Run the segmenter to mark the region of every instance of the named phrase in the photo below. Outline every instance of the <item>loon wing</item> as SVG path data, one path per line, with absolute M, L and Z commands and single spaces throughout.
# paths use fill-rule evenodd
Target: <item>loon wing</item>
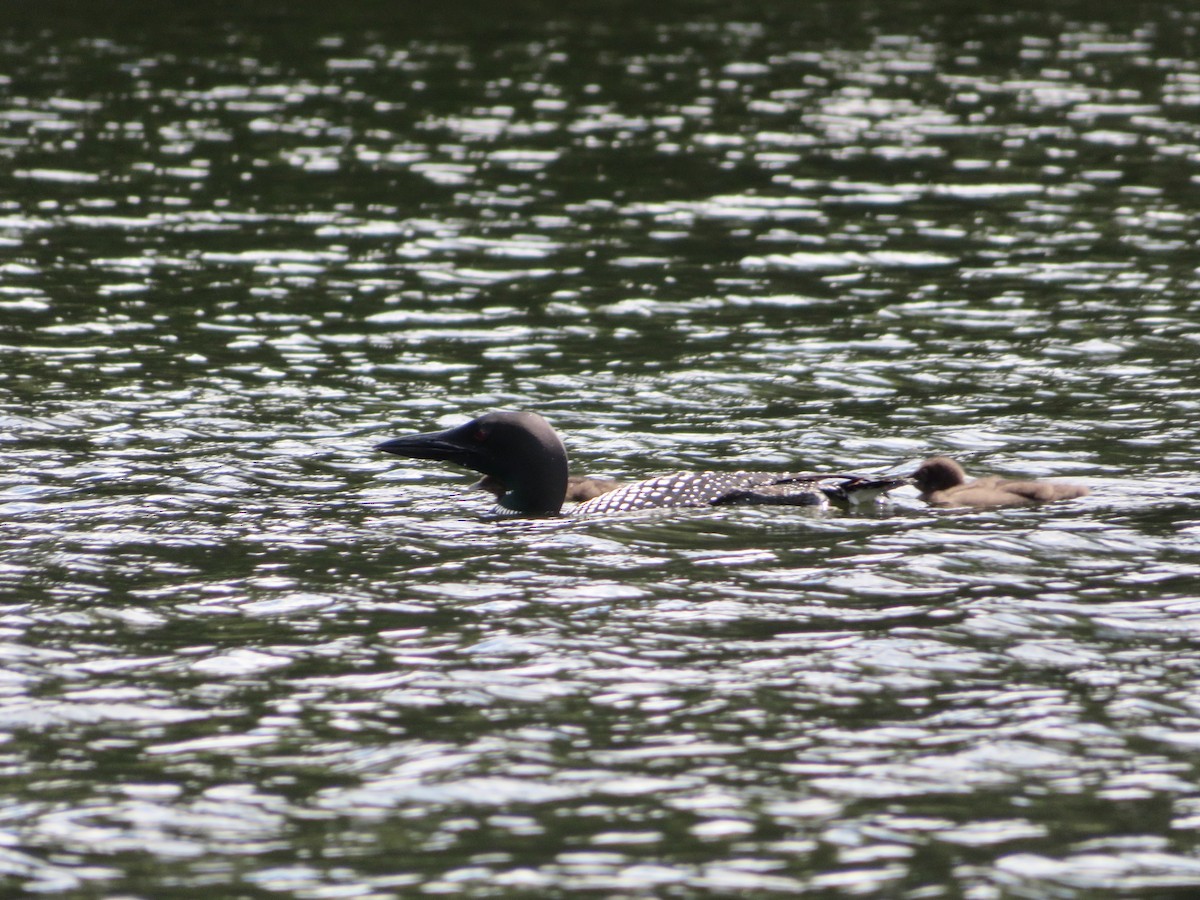
M 883 478 L 851 475 L 799 474 L 764 475 L 763 480 L 750 483 L 744 487 L 730 491 L 723 497 L 713 502 L 721 505 L 734 504 L 789 505 L 822 505 L 831 501 L 841 506 L 854 506 L 873 502 L 886 491 L 911 483 L 909 478 L 903 477 Z

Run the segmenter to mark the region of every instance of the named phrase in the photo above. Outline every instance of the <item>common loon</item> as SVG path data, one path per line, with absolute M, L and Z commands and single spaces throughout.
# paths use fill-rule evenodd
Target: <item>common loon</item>
M 1028 506 L 1052 501 L 1078 498 L 1090 493 L 1087 487 L 1080 485 L 1031 481 L 1009 481 L 996 476 L 984 477 L 967 482 L 963 468 L 955 460 L 942 456 L 926 459 L 912 476 L 914 485 L 921 491 L 921 499 L 933 505 L 981 507 L 1004 506 Z
M 484 474 L 478 486 L 497 495 L 497 512 L 535 516 L 559 515 L 568 496 L 569 479 L 565 446 L 551 426 L 538 414 L 527 412 L 492 412 L 445 431 L 401 437 L 379 444 L 375 449 L 405 457 L 451 462 Z M 578 516 L 658 508 L 701 507 L 730 504 L 825 505 L 831 501 L 843 506 L 871 501 L 887 490 L 911 483 L 910 478 L 763 472 L 680 472 L 620 486 L 579 503 L 568 514 Z

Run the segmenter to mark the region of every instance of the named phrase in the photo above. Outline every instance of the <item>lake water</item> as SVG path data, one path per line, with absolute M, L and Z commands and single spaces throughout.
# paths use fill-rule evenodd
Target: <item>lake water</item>
M 1200 14 L 1189 4 L 732 3 L 440 5 L 263 3 L 241 14 L 204 2 L 185 9 L 136 1 L 115 8 L 13 10 L 0 29 L 0 485 L 0 881 L 7 896 L 234 897 L 966 897 L 1193 896 L 1200 882 L 1200 53 Z M 907 488 L 874 513 L 816 515 L 803 509 L 741 508 L 583 521 L 491 522 L 465 471 L 371 452 L 375 442 L 503 407 L 540 410 L 563 434 L 576 470 L 630 479 L 695 468 L 887 472 L 947 452 L 975 472 L 1081 481 L 1091 496 L 1032 510 L 929 509 Z

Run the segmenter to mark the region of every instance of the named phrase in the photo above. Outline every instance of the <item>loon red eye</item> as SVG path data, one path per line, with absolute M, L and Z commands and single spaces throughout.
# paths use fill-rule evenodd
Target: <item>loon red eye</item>
M 482 427 L 475 429 L 471 436 L 473 441 L 481 444 L 488 436 L 488 430 Z

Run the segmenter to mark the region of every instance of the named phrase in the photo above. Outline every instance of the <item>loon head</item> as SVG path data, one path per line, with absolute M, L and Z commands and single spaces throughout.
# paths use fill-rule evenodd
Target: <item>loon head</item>
M 912 476 L 913 482 L 918 489 L 924 494 L 930 494 L 948 489 L 965 483 L 966 477 L 965 472 L 959 463 L 954 460 L 944 456 L 930 457 L 922 463 Z
M 567 487 L 567 455 L 563 443 L 551 426 L 538 414 L 526 412 L 492 412 L 445 431 L 401 437 L 377 445 L 375 449 L 405 457 L 452 462 L 483 474 L 486 488 L 497 495 L 499 505 L 512 512 L 529 515 L 553 515 L 559 512 L 564 501 Z

